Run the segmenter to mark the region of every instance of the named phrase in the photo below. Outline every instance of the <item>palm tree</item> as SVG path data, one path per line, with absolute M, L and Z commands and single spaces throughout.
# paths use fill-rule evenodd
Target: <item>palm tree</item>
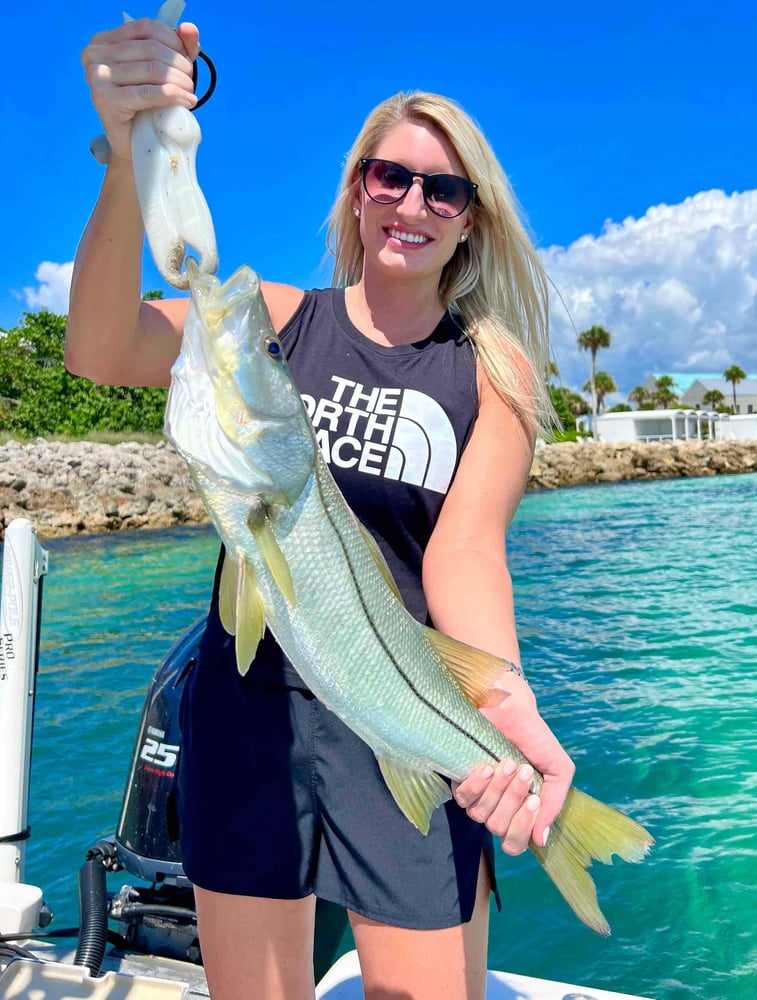
M 661 375 L 655 379 L 656 384 L 653 393 L 654 402 L 665 409 L 674 404 L 679 400 L 674 390 L 675 383 L 672 377 L 668 375 Z
M 723 378 L 732 384 L 733 394 L 733 402 L 732 413 L 737 413 L 736 388 L 737 384 L 744 380 L 747 376 L 745 371 L 737 365 L 731 365 L 723 374 Z
M 718 406 L 723 403 L 725 397 L 721 390 L 713 389 L 708 391 L 703 395 L 702 400 L 703 404 L 709 406 L 713 409 L 717 409 Z
M 597 413 L 604 413 L 604 401 L 607 394 L 617 391 L 617 386 L 614 379 L 609 373 L 602 371 L 595 372 L 594 384 L 594 388 L 596 395 Z M 591 385 L 589 380 L 583 386 L 583 391 L 591 391 Z
M 628 393 L 628 399 L 629 403 L 636 403 L 638 410 L 642 409 L 644 404 L 648 401 L 649 395 L 646 389 L 642 386 L 637 386 Z
M 588 414 L 590 411 L 590 407 L 584 398 L 578 394 L 573 392 L 570 392 L 567 398 L 568 406 L 574 417 L 579 417 Z
M 596 375 L 596 357 L 599 350 L 609 347 L 611 342 L 611 334 L 601 326 L 596 325 L 578 334 L 578 344 L 581 349 L 591 351 L 591 370 L 589 383 L 591 388 L 592 408 L 592 435 L 596 438 L 597 398 Z

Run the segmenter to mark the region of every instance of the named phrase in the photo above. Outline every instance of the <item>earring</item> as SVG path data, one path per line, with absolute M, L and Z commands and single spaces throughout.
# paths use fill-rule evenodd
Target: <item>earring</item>
M 468 234 L 466 233 L 462 233 L 459 242 L 462 243 L 466 242 L 468 238 Z
M 359 218 L 360 216 L 360 209 L 357 207 L 353 207 L 353 212 L 355 216 L 355 217 Z

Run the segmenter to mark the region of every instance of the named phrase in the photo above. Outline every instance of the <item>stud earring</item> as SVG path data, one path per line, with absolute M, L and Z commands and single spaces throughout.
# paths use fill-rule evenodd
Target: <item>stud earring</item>
M 353 212 L 355 216 L 359 218 L 360 216 L 360 209 L 357 207 L 353 207 Z
M 460 238 L 459 242 L 462 243 L 466 242 L 468 238 L 468 234 L 467 233 L 463 233 Z

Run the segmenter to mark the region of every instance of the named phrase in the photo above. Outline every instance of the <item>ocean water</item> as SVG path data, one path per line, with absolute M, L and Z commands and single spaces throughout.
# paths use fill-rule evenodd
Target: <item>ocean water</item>
M 524 662 L 544 715 L 576 761 L 578 786 L 633 815 L 651 830 L 658 843 L 644 864 L 593 868 L 603 909 L 614 931 L 602 940 L 577 922 L 531 856 L 497 859 L 504 912 L 491 918 L 490 967 L 668 1000 L 753 1000 L 757 995 L 757 599 L 754 533 L 757 522 L 757 475 L 587 487 L 526 495 L 510 534 L 509 544 Z M 204 610 L 209 595 L 217 544 L 211 529 L 200 528 L 49 541 L 50 571 L 46 580 L 32 778 L 27 879 L 43 887 L 58 927 L 77 924 L 76 874 L 89 846 L 115 828 L 145 690 L 155 666 L 181 632 Z

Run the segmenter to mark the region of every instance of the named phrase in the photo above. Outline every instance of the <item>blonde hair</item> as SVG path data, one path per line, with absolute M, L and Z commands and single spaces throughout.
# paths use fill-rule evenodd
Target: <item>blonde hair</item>
M 549 363 L 547 281 L 540 260 L 520 220 L 517 204 L 506 176 L 479 126 L 453 101 L 435 94 L 417 91 L 397 94 L 378 105 L 368 116 L 347 157 L 337 198 L 330 214 L 327 241 L 335 258 L 333 280 L 336 286 L 356 284 L 362 275 L 364 253 L 352 200 L 359 179 L 361 158 L 372 156 L 386 133 L 404 121 L 427 125 L 442 133 L 455 151 L 469 177 L 478 185 L 474 206 L 474 226 L 467 241 L 460 244 L 442 272 L 439 289 L 443 304 L 462 319 L 462 326 L 474 346 L 490 382 L 533 435 L 551 424 L 553 411 L 545 383 Z

